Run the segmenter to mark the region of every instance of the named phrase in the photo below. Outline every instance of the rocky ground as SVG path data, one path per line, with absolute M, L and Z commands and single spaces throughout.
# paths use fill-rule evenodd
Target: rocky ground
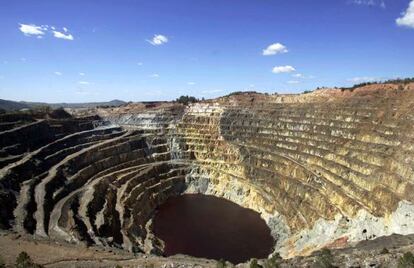
M 269 226 L 277 243 L 274 250 L 284 257 L 307 256 L 323 248 L 348 248 L 334 252 L 331 262 L 338 266 L 351 267 L 394 267 L 399 257 L 407 250 L 413 251 L 411 236 L 377 239 L 352 249 L 356 242 L 395 234 L 414 235 L 414 83 L 369 85 L 352 89 L 321 89 L 308 94 L 290 95 L 239 93 L 186 106 L 175 103 L 132 103 L 119 107 L 77 111 L 73 117 L 62 110 L 33 113 L 4 114 L 0 116 L 0 229 L 8 230 L 0 241 L 1 253 L 10 265 L 19 252 L 25 250 L 38 262 L 47 266 L 139 266 L 188 265 L 215 266 L 217 262 L 179 257 L 168 259 L 157 257 L 143 257 L 163 250 L 147 225 L 156 208 L 169 197 L 184 193 L 200 193 L 224 198 L 259 213 Z M 282 262 L 282 266 L 308 267 L 317 259 L 316 255 Z M 125 252 L 144 252 L 148 255 L 134 255 Z M 48 241 L 61 241 L 57 245 Z M 114 247 L 126 250 L 118 252 Z M 67 244 L 64 240 L 78 245 Z
M 99 247 L 95 246 L 91 247 L 81 246 L 69 243 L 35 239 L 32 236 L 22 235 L 10 232 L 0 232 L 0 255 L 6 265 L 12 267 L 19 253 L 23 251 L 27 252 L 31 257 L 35 263 L 41 264 L 45 267 L 118 267 L 161 267 L 165 268 L 180 267 L 218 267 L 219 263 L 215 260 L 210 260 L 181 255 L 166 258 L 158 256 L 141 254 L 133 254 L 124 250 L 119 250 L 112 248 Z M 405 236 L 395 235 L 386 237 L 378 238 L 374 240 L 364 241 L 357 244 L 355 246 L 343 249 L 331 249 L 332 259 L 332 265 L 339 267 L 398 267 L 398 262 L 405 252 L 414 252 L 414 235 Z M 276 260 L 280 267 L 320 267 L 317 263 L 320 258 L 321 252 L 316 252 L 310 256 L 302 257 L 297 257 L 286 260 Z M 268 260 L 258 260 L 258 264 L 265 267 L 269 264 Z M 249 263 L 239 264 L 235 266 L 241 268 L 251 267 Z M 226 267 L 233 267 L 233 265 L 227 262 Z
M 34 262 L 42 265 L 46 267 L 115 267 L 119 265 L 123 267 L 215 267 L 216 262 L 212 260 L 197 259 L 185 256 L 177 256 L 169 258 L 165 258 L 156 256 L 149 256 L 141 254 L 133 254 L 128 251 L 102 247 L 88 247 L 76 244 L 36 239 L 32 236 L 20 235 L 15 233 L 5 232 L 0 232 L 0 256 L 7 265 L 12 266 L 20 252 L 25 251 L 30 255 Z

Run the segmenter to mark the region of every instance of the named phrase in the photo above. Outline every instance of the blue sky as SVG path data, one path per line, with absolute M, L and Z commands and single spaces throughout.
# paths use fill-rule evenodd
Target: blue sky
M 240 90 L 255 90 L 263 92 L 295 93 L 321 86 L 344 86 L 369 80 L 414 76 L 414 0 L 188 0 L 129 0 L 109 1 L 97 0 L 43 1 L 0 0 L 0 98 L 15 100 L 62 102 L 102 101 L 114 99 L 137 101 L 150 100 L 169 100 L 185 94 L 209 98 Z

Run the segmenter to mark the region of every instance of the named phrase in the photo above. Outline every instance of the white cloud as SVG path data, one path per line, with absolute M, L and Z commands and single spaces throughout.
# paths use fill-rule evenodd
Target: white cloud
M 355 77 L 347 80 L 350 82 L 357 83 L 369 82 L 372 82 L 380 80 L 380 79 L 373 77 Z
M 273 68 L 272 72 L 275 73 L 287 73 L 294 72 L 295 70 L 295 68 L 291 66 L 287 65 L 285 66 L 277 66 Z
M 54 37 L 61 39 L 70 40 L 74 40 L 74 36 L 73 38 L 72 34 L 65 34 L 61 32 L 55 31 L 53 31 Z
M 81 76 L 85 76 L 85 73 L 81 72 L 78 74 Z
M 186 82 L 188 83 L 186 84 L 191 86 L 197 84 L 194 82 Z
M 138 66 L 142 66 L 144 64 L 142 62 L 138 62 L 137 64 Z
M 159 35 L 153 35 L 155 36 L 151 39 L 153 40 L 147 40 L 149 43 L 155 46 L 161 45 L 168 42 L 169 41 L 167 37 L 163 35 L 157 34 Z
M 84 81 L 79 81 L 78 83 L 82 85 L 88 85 L 92 83 L 85 81 Z
M 386 7 L 385 1 L 383 0 L 349 0 L 349 3 L 362 6 L 378 6 L 385 9 Z
M 304 75 L 299 73 L 297 74 L 292 75 L 292 77 L 299 78 L 304 78 Z
M 25 34 L 27 36 L 35 36 L 44 35 L 47 28 L 43 26 L 39 26 L 32 24 L 20 24 L 19 30 Z
M 74 38 L 72 34 L 68 33 L 68 29 L 65 27 L 62 28 L 63 32 L 56 31 L 56 28 L 53 26 L 45 25 L 37 26 L 39 25 L 29 24 L 20 24 L 19 30 L 25 34 L 27 36 L 35 36 L 39 39 L 42 39 L 45 34 L 49 32 L 53 33 L 54 37 L 67 40 L 74 40 Z
M 288 84 L 296 84 L 300 83 L 300 81 L 294 80 L 290 80 L 292 81 L 287 81 Z
M 279 43 L 275 43 L 270 45 L 265 49 L 263 51 L 263 55 L 266 56 L 280 54 L 289 52 L 288 51 L 288 49 L 283 44 Z
M 60 76 L 62 75 L 62 73 L 58 71 L 55 71 L 54 74 Z
M 398 26 L 404 26 L 414 28 L 414 0 L 412 0 L 409 5 L 409 6 L 406 11 L 402 13 L 402 16 L 396 19 L 396 22 Z
M 159 74 L 153 73 L 155 74 L 153 74 L 149 77 L 155 78 L 159 78 L 160 77 Z

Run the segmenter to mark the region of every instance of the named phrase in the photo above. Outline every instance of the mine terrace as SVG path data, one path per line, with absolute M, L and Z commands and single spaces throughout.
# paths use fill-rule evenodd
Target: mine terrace
M 115 107 L 58 110 L 34 113 L 22 112 L 0 114 L 0 225 L 5 241 L 13 234 L 42 244 L 46 241 L 112 249 L 123 254 L 136 254 L 150 258 L 163 255 L 164 242 L 153 233 L 153 219 L 158 207 L 171 197 L 186 194 L 203 194 L 225 199 L 258 213 L 267 225 L 274 242 L 271 252 L 284 258 L 282 264 L 307 262 L 319 250 L 326 248 L 339 251 L 338 256 L 355 254 L 345 249 L 358 246 L 360 241 L 373 244 L 387 236 L 393 242 L 396 235 L 405 242 L 398 243 L 393 254 L 399 254 L 399 248 L 412 245 L 414 228 L 414 83 L 381 83 L 349 89 L 319 89 L 307 94 L 287 95 L 250 93 L 239 93 L 185 105 L 175 102 L 131 103 Z M 375 257 L 370 251 L 370 260 L 377 264 L 382 262 L 392 264 L 395 259 Z M 392 242 L 385 242 L 376 248 L 375 254 Z M 6 252 L 7 246 L 2 242 L 2 251 Z M 207 266 L 215 266 L 214 262 L 205 262 Z M 354 255 L 353 262 L 361 261 Z M 161 257 L 158 262 L 169 262 Z M 192 259 L 194 264 L 203 260 Z

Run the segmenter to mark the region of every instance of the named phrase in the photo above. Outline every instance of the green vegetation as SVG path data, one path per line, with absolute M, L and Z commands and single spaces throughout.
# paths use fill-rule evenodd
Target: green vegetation
M 369 85 L 378 84 L 378 82 L 366 82 L 362 83 L 356 84 L 351 87 L 342 87 L 341 90 L 342 92 L 346 91 L 350 91 L 353 92 L 354 90 L 354 89 L 365 86 Z
M 384 83 L 398 84 L 402 84 L 404 85 L 414 82 L 414 77 L 410 78 L 400 79 L 399 78 L 397 79 L 393 79 L 385 81 Z
M 315 262 L 312 267 L 317 268 L 332 268 L 336 267 L 332 264 L 333 260 L 333 257 L 331 252 L 329 249 L 325 248 L 326 249 L 322 249 L 317 257 L 316 256 Z
M 47 113 L 50 118 L 61 119 L 67 118 L 71 118 L 72 116 L 62 108 L 58 108 L 58 109 L 51 110 Z
M 311 90 L 307 90 L 302 93 L 305 94 L 312 93 L 312 91 Z
M 221 259 L 217 261 L 216 264 L 216 268 L 225 268 L 226 266 L 226 261 L 222 259 Z
M 198 99 L 192 96 L 184 95 L 186 96 L 181 96 L 175 100 L 177 101 L 175 102 L 181 103 L 185 105 L 188 105 L 190 103 L 195 103 L 199 101 Z
M 404 89 L 403 85 L 406 85 L 410 83 L 414 82 L 414 77 L 412 78 L 399 79 L 394 79 L 383 81 L 366 82 L 357 84 L 351 87 L 345 87 L 341 88 L 341 91 L 345 91 L 348 90 L 352 92 L 354 89 L 365 86 L 369 85 L 373 85 L 381 83 L 390 84 L 395 84 L 400 85 L 398 89 L 402 90 Z
M 389 252 L 389 250 L 388 249 L 384 247 L 381 251 L 380 254 L 388 254 Z
M 413 253 L 409 252 L 407 252 L 401 257 L 400 258 L 398 262 L 398 268 L 414 268 L 414 257 Z
M 0 268 L 5 268 L 6 266 L 5 262 L 4 261 L 0 255 Z
M 37 106 L 32 108 L 26 108 L 19 110 L 3 110 L 2 111 L 0 107 L 0 115 L 2 119 L 13 118 L 18 118 L 19 121 L 33 122 L 36 119 L 69 119 L 73 117 L 62 108 L 53 109 L 49 106 Z
M 41 106 L 36 106 L 30 110 L 34 113 L 36 113 L 47 114 L 51 112 L 52 110 L 50 106 L 46 105 L 39 105 Z
M 0 114 L 14 114 L 29 115 L 37 117 L 43 116 L 46 114 L 50 113 L 52 110 L 49 106 L 35 106 L 37 107 L 29 108 L 23 108 L 19 110 L 8 110 L 0 108 Z
M 266 260 L 264 264 L 264 268 L 279 268 L 280 266 L 280 262 L 282 259 L 278 252 L 270 258 Z
M 257 259 L 253 258 L 254 259 L 251 259 L 249 266 L 251 268 L 259 268 L 261 267 L 258 263 Z
M 44 266 L 34 263 L 30 257 L 27 253 L 23 251 L 23 252 L 20 253 L 16 259 L 15 267 L 18 268 L 41 268 Z
M 233 92 L 225 96 L 226 97 L 228 97 L 236 95 L 252 94 L 261 94 L 256 91 L 236 91 L 234 92 Z

